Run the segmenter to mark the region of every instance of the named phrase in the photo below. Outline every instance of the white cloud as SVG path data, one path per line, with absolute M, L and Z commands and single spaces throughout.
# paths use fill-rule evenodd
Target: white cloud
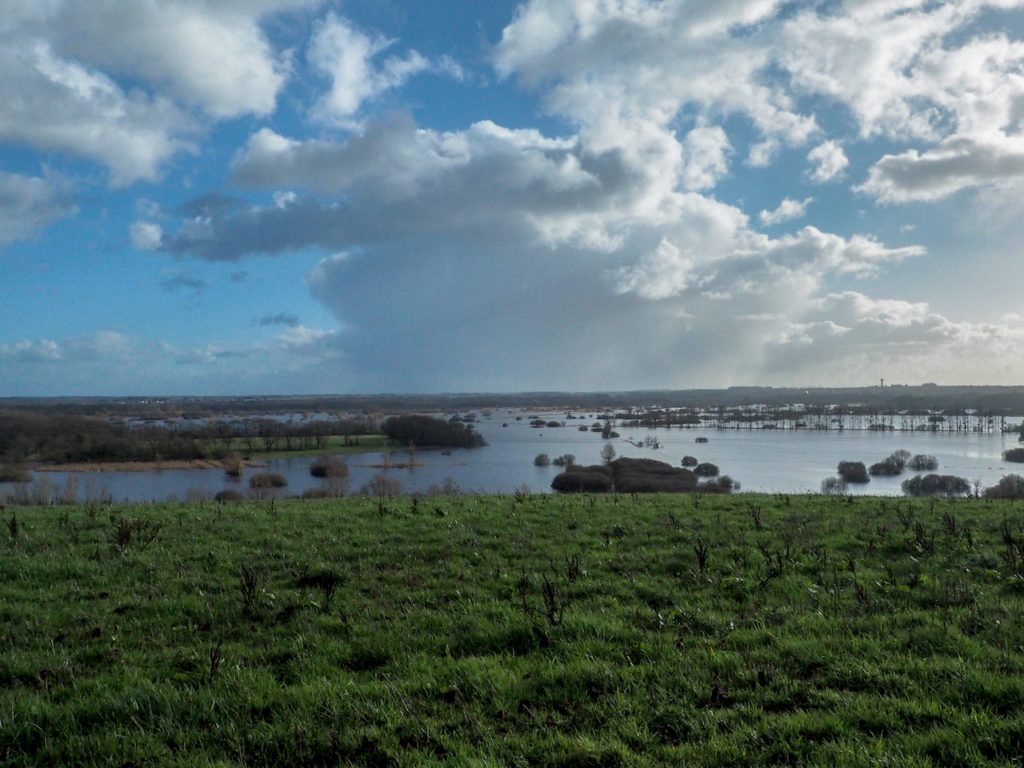
M 111 73 L 143 79 L 167 88 L 179 101 L 200 105 L 214 116 L 227 117 L 248 113 L 263 115 L 272 112 L 290 67 L 286 57 L 274 51 L 259 24 L 266 15 L 320 4 L 318 0 L 276 0 L 272 2 L 212 2 L 201 0 L 154 0 L 142 3 L 129 0 L 64 0 L 49 22 L 53 43 L 63 55 L 98 66 Z
M 938 148 L 922 152 L 910 150 L 898 155 L 886 155 L 871 168 L 868 179 L 857 188 L 883 202 L 937 201 L 962 189 L 1019 180 L 1024 174 L 1024 138 L 990 137 L 989 140 L 953 139 L 942 143 Z
M 389 56 L 377 65 L 374 60 L 397 42 L 378 35 L 372 36 L 360 31 L 348 20 L 331 13 L 320 23 L 310 44 L 309 59 L 313 66 L 331 78 L 331 88 L 319 103 L 316 112 L 320 118 L 346 126 L 352 126 L 364 103 L 401 86 L 412 76 L 431 69 L 431 64 L 419 51 L 412 50 L 404 56 Z M 437 69 L 453 73 L 452 62 L 448 60 Z
M 725 176 L 728 170 L 727 155 L 732 148 L 724 130 L 717 125 L 692 129 L 685 138 L 685 165 L 682 172 L 682 180 L 684 188 L 691 190 L 707 189 L 715 186 L 719 179 Z
M 244 3 L 227 0 L 150 0 L 144 3 L 127 0 L 14 0 L 4 6 L 5 21 L 0 24 L 0 78 L 4 83 L 4 98 L 0 100 L 0 139 L 85 158 L 109 167 L 113 184 L 121 186 L 140 180 L 156 181 L 164 164 L 176 153 L 196 150 L 195 140 L 206 116 L 218 119 L 249 113 L 263 115 L 272 112 L 290 67 L 285 56 L 274 51 L 259 24 L 269 14 L 319 4 L 308 0 L 262 0 Z
M 138 250 L 155 250 L 160 246 L 163 235 L 161 225 L 151 222 L 143 222 L 139 221 L 132 224 L 130 228 L 130 240 L 132 247 Z
M 91 159 L 109 166 L 115 184 L 122 185 L 141 179 L 155 179 L 161 164 L 174 153 L 188 148 L 189 144 L 178 136 L 192 128 L 191 120 L 166 99 L 148 97 L 139 93 L 127 93 L 102 72 L 60 57 L 45 43 L 27 44 L 19 40 L 0 45 L 0 73 L 9 96 L 0 101 L 0 139 L 33 145 L 43 149 L 70 153 Z
M 116 362 L 124 362 L 128 360 L 133 349 L 133 342 L 127 337 L 117 332 L 105 330 L 100 330 L 85 336 L 71 338 L 60 342 L 46 339 L 40 340 L 22 340 L 14 343 L 0 344 L 0 360 L 5 359 L 19 362 L 50 363 L 62 361 L 73 362 L 87 362 L 101 360 Z
M 977 384 L 1016 380 L 1012 361 L 1013 353 L 1024 340 L 1024 327 L 1019 318 L 1006 318 L 999 324 L 956 322 L 936 313 L 925 303 L 894 300 L 874 300 L 854 291 L 827 295 L 810 302 L 799 320 L 788 322 L 778 337 L 766 350 L 766 369 L 776 373 L 788 372 L 790 376 L 813 375 L 819 381 L 861 381 L 876 375 L 903 381 L 949 380 Z M 955 369 L 950 368 L 950 361 L 956 361 Z
M 833 180 L 841 174 L 849 164 L 849 160 L 841 146 L 837 141 L 831 140 L 822 143 L 810 151 L 807 156 L 808 161 L 815 166 L 810 172 L 811 179 L 816 182 L 821 183 Z
M 33 177 L 16 174 L 10 174 L 0 171 L 0 246 L 22 239 L 51 223 L 76 211 L 67 181 L 57 177 Z
M 762 223 L 769 226 L 803 217 L 806 213 L 807 208 L 813 200 L 813 196 L 800 201 L 789 198 L 785 198 L 774 211 L 762 210 L 759 215 L 759 218 Z
M 733 154 L 756 167 L 787 159 L 802 183 L 838 180 L 875 145 L 896 146 L 892 158 L 912 161 L 901 177 L 894 159 L 882 158 L 861 189 L 880 199 L 937 199 L 951 189 L 992 183 L 1022 120 L 1013 66 L 1020 53 L 1003 38 L 972 38 L 979 2 L 852 2 L 813 7 L 752 0 L 731 2 L 532 0 L 521 5 L 493 54 L 498 73 L 533 89 L 568 134 L 554 137 L 485 120 L 452 132 L 417 126 L 409 115 L 368 119 L 369 107 L 413 76 L 438 65 L 333 15 L 319 25 L 308 59 L 331 80 L 319 114 L 357 132 L 345 139 L 289 137 L 267 127 L 253 133 L 233 164 L 233 182 L 263 191 L 272 204 L 197 205 L 177 229 L 165 223 L 159 247 L 173 255 L 225 261 L 315 248 L 328 254 L 306 278 L 311 293 L 336 317 L 341 332 L 294 327 L 267 346 L 296 367 L 313 360 L 357 390 L 490 389 L 680 386 L 832 376 L 837 382 L 884 364 L 887 378 L 904 369 L 937 370 L 925 350 L 947 355 L 1001 351 L 1020 333 L 1011 323 L 993 326 L 955 322 L 922 304 L 877 301 L 857 292 L 825 292 L 926 252 L 918 246 L 892 248 L 869 234 L 840 236 L 811 225 L 779 238 L 761 233 L 740 208 L 699 192 L 724 186 Z M 811 198 L 780 189 L 780 205 L 754 221 L 768 226 L 806 215 Z M 964 146 L 969 167 L 925 169 L 934 154 Z M 989 167 L 976 156 L 982 146 L 994 147 Z M 850 135 L 826 135 L 821 126 L 844 126 Z

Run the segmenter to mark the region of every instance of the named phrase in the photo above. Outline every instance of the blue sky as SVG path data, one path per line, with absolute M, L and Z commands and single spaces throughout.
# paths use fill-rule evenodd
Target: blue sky
M 1024 189 L 1024 3 L 1013 0 L 862 0 L 803 2 L 772 0 L 530 0 L 526 2 L 253 0 L 12 0 L 0 20 L 0 358 L 0 396 L 583 390 L 712 387 L 747 384 L 841 386 L 875 383 L 1019 384 L 1024 381 L 1021 193 Z

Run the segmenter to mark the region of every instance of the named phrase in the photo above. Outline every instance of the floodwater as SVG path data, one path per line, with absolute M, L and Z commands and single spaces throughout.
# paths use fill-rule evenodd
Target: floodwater
M 538 467 L 532 462 L 537 454 L 546 453 L 552 458 L 569 453 L 581 464 L 600 463 L 601 448 L 610 441 L 618 456 L 659 459 L 678 467 L 683 456 L 690 455 L 715 464 L 747 491 L 775 493 L 818 492 L 823 479 L 835 475 L 839 461 L 862 461 L 869 466 L 899 449 L 935 456 L 939 462 L 938 473 L 960 476 L 984 488 L 995 484 L 1004 474 L 1024 473 L 1024 465 L 1002 462 L 1002 451 L 1019 446 L 1017 433 L 976 433 L 784 430 L 690 428 L 683 429 L 615 427 L 621 437 L 607 442 L 597 433 L 578 429 L 594 423 L 596 414 L 576 414 L 579 418 L 566 421 L 564 413 L 531 412 L 546 419 L 564 421 L 565 427 L 530 428 L 528 414 L 497 411 L 474 425 L 489 443 L 484 448 L 443 451 L 418 450 L 414 460 L 422 466 L 384 469 L 369 465 L 385 463 L 381 454 L 349 455 L 350 489 L 356 492 L 377 473 L 399 480 L 405 493 L 424 493 L 448 483 L 470 493 L 510 493 L 520 488 L 549 493 L 551 480 L 560 470 L 557 466 Z M 279 472 L 287 478 L 288 486 L 277 493 L 282 496 L 300 495 L 305 489 L 322 486 L 324 482 L 308 475 L 312 458 L 270 459 L 268 468 L 246 469 L 240 480 L 233 480 L 218 469 L 171 470 L 136 472 L 35 472 L 33 483 L 47 483 L 59 497 L 70 482 L 79 501 L 108 497 L 116 501 L 158 501 L 208 498 L 228 487 L 248 493 L 248 477 L 257 472 Z M 851 494 L 900 495 L 900 483 L 915 473 L 905 472 L 902 477 L 874 478 L 865 486 L 850 485 Z M 390 454 L 390 463 L 409 461 L 409 451 L 397 450 Z M 16 489 L 10 484 L 0 484 L 0 499 Z M 658 440 L 659 448 L 642 447 L 647 436 Z M 696 443 L 698 437 L 708 438 L 706 443 Z

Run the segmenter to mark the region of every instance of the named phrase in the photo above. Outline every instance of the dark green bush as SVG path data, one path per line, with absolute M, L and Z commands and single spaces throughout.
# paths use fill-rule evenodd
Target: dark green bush
M 1019 499 L 1024 498 L 1024 477 L 1015 474 L 1011 474 L 1003 477 L 996 485 L 986 489 L 982 495 L 986 498 Z
M 868 471 L 871 476 L 897 476 L 902 473 L 904 465 L 891 455 L 882 461 L 871 465 Z
M 932 471 L 938 468 L 939 464 L 936 456 L 919 454 L 912 457 L 907 463 L 907 467 L 914 471 Z
M 287 486 L 287 480 L 281 473 L 258 473 L 251 476 L 249 480 L 249 484 L 251 488 L 281 488 Z
M 476 447 L 485 445 L 484 439 L 469 426 L 462 423 L 450 423 L 443 420 L 421 415 L 391 416 L 383 422 L 382 432 L 393 441 L 405 446 L 412 444 L 419 447 Z
M 842 461 L 838 463 L 837 471 L 838 475 L 847 483 L 867 483 L 870 479 L 866 468 L 863 462 Z
M 903 482 L 901 486 L 904 493 L 909 496 L 943 496 L 947 497 L 966 496 L 971 490 L 968 482 L 965 478 L 949 475 L 929 474 L 924 476 L 918 475 Z
M 349 470 L 347 465 L 343 460 L 327 457 L 323 457 L 314 462 L 310 467 L 310 475 L 319 478 L 347 478 L 349 474 Z
M 568 469 L 555 477 L 551 484 L 552 489 L 558 492 L 569 493 L 605 493 L 611 491 L 613 479 L 612 473 L 607 465 L 596 465 L 584 467 L 572 464 Z
M 214 496 L 214 500 L 219 503 L 236 502 L 244 500 L 244 495 L 239 491 L 235 489 L 225 489 L 220 491 Z
M 1002 455 L 1003 461 L 1017 463 L 1024 463 L 1024 448 L 1015 448 L 1004 451 Z

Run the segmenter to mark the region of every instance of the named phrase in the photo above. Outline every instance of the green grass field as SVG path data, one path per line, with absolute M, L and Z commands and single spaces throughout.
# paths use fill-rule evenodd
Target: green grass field
M 7 509 L 0 573 L 0 765 L 194 766 L 463 765 L 468 766 L 822 765 L 865 766 L 1019 765 L 1024 751 L 1024 505 L 1000 502 L 743 495 L 742 496 L 459 497 L 73 507 Z

